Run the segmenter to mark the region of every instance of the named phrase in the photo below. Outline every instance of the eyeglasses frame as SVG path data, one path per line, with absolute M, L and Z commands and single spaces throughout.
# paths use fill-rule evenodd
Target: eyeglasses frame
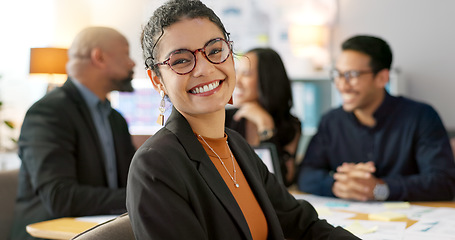
M 229 57 L 232 53 L 232 47 L 233 41 L 229 41 L 223 38 L 216 38 L 209 40 L 204 46 L 204 47 L 192 51 L 188 49 L 178 49 L 172 52 L 168 58 L 162 62 L 154 64 L 153 66 L 168 65 L 172 71 L 179 75 L 184 75 L 188 74 L 193 71 L 197 64 L 197 58 L 196 53 L 200 51 L 203 55 L 210 63 L 215 64 L 220 64 L 225 62 Z M 188 51 L 193 54 L 194 58 L 194 64 L 191 70 L 185 73 L 180 73 L 174 70 L 169 63 L 170 59 L 175 52 L 181 51 L 184 50 Z M 219 62 L 214 62 L 210 60 L 207 56 L 205 52 L 205 48 L 209 45 L 209 43 L 216 41 L 220 41 L 220 40 L 225 42 L 227 45 L 229 49 L 229 53 L 223 61 Z
M 363 75 L 366 74 L 373 73 L 371 74 L 376 74 L 374 71 L 370 70 L 350 70 L 343 72 L 340 71 L 336 69 L 332 69 L 330 72 L 330 77 L 335 84 L 340 81 L 337 81 L 337 79 L 339 79 L 344 78 L 347 84 L 352 84 L 351 82 L 352 78 L 358 78 Z M 335 78 L 333 72 L 338 72 L 338 76 L 336 77 Z M 355 73 L 356 76 L 352 77 L 351 78 L 352 73 Z

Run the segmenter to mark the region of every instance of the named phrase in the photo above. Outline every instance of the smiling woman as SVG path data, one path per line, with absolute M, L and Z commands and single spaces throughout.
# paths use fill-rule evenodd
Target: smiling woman
M 164 127 L 144 143 L 135 155 L 130 168 L 127 191 L 127 206 L 136 239 L 273 239 L 296 238 L 326 239 L 335 238 L 358 239 L 341 228 L 334 228 L 326 222 L 318 219 L 316 211 L 306 202 L 298 202 L 268 169 L 245 140 L 238 133 L 225 127 L 225 106 L 231 99 L 236 81 L 231 45 L 225 28 L 213 11 L 197 0 L 172 0 L 157 9 L 143 30 L 141 41 L 148 74 L 154 88 L 168 96 L 173 105 L 172 112 Z
M 223 127 L 218 124 L 210 124 L 211 128 L 206 128 L 199 119 L 203 118 L 216 120 L 220 113 L 231 96 L 235 85 L 235 75 L 230 47 L 221 30 L 208 19 L 194 18 L 187 21 L 178 21 L 166 29 L 157 43 L 154 53 L 158 62 L 152 65 L 157 71 L 147 70 L 155 89 L 165 93 L 179 112 L 188 119 L 194 130 L 209 137 L 222 137 L 224 132 Z M 210 85 L 215 84 L 219 86 L 211 90 L 207 91 Z M 193 36 L 195 32 L 199 32 L 198 37 Z M 197 89 L 201 92 L 194 94 Z M 156 72 L 160 73 L 160 78 Z M 182 53 L 185 57 L 180 56 Z

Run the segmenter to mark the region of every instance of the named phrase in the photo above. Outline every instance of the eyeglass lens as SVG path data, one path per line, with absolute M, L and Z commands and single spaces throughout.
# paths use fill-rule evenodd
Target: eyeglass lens
M 196 64 L 196 59 L 195 55 L 198 50 L 194 52 L 186 49 L 181 49 L 183 50 L 178 50 L 172 53 L 170 56 L 168 63 L 172 70 L 180 74 L 185 74 L 191 72 L 194 68 Z M 230 48 L 227 42 L 221 39 L 215 39 L 208 42 L 201 51 L 208 61 L 212 63 L 217 64 L 224 62 L 228 57 L 230 53 Z
M 331 72 L 331 76 L 333 80 L 338 80 L 342 78 L 346 78 L 345 79 L 348 83 L 353 78 L 358 78 L 362 73 L 363 72 L 353 70 L 344 72 L 341 72 L 337 70 L 332 70 Z

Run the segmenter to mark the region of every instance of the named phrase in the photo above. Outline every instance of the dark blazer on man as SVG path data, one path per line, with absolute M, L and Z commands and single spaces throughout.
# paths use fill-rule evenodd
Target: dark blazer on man
M 202 146 L 197 139 L 187 121 L 177 110 L 174 109 L 164 128 L 159 131 L 145 142 L 137 152 L 133 159 L 128 178 L 127 195 L 127 207 L 134 232 L 137 239 L 188 239 L 192 240 L 213 239 L 221 240 L 242 239 L 252 239 L 248 225 L 238 204 Z M 267 220 L 268 226 L 268 239 L 282 239 L 286 238 L 299 239 L 359 239 L 341 228 L 334 228 L 324 220 L 319 220 L 316 211 L 307 201 L 297 201 L 266 167 L 244 139 L 236 131 L 226 128 L 229 145 L 257 200 Z
M 109 119 L 112 130 L 116 155 L 118 174 L 118 183 L 119 189 L 109 189 L 104 164 L 104 153 L 89 109 L 74 83 L 69 79 L 63 86 L 49 93 L 36 103 L 28 110 L 23 123 L 19 140 L 19 155 L 22 161 L 19 177 L 19 184 L 14 223 L 12 231 L 12 239 L 26 239 L 25 226 L 32 223 L 50 219 L 68 216 L 74 217 L 87 215 L 118 214 L 126 211 L 125 203 L 127 174 L 132 157 L 135 151 L 125 119 L 117 111 L 112 110 Z

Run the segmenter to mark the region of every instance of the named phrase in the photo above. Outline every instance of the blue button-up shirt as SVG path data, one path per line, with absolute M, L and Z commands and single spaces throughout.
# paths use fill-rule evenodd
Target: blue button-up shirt
M 449 140 L 448 135 L 438 114 L 431 106 L 402 97 L 394 97 L 386 93 L 385 99 L 374 114 L 376 125 L 372 128 L 361 124 L 353 113 L 344 111 L 341 107 L 330 111 L 322 117 L 317 133 L 309 143 L 304 159 L 301 164 L 298 179 L 299 189 L 305 192 L 319 195 L 332 196 L 333 174 L 338 166 L 345 162 L 355 163 L 373 161 L 376 168 L 375 176 L 382 179 L 388 184 L 390 191 L 389 200 L 423 201 L 428 200 L 452 200 L 455 195 L 455 163 Z
M 108 183 L 110 188 L 118 188 L 117 170 L 116 161 L 116 157 L 115 152 L 112 132 L 108 117 L 112 109 L 109 101 L 106 98 L 103 102 L 90 90 L 75 79 L 72 79 L 76 86 L 80 92 L 88 107 L 92 116 L 103 150 L 105 167 Z

